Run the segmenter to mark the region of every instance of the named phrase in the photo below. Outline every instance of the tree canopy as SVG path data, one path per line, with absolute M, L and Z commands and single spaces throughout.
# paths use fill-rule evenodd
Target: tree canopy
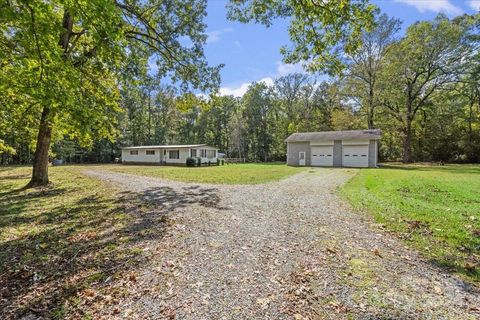
M 252 21 L 270 26 L 278 19 L 287 19 L 289 23 L 288 33 L 290 37 L 291 45 L 286 45 L 281 48 L 285 63 L 303 63 L 309 71 L 315 72 L 320 71 L 326 71 L 332 74 L 338 74 L 343 68 L 342 58 L 343 53 L 352 54 L 361 46 L 361 35 L 364 30 L 369 30 L 373 27 L 374 15 L 378 9 L 367 0 L 327 1 L 322 0 L 230 0 L 228 7 L 228 15 L 230 19 L 246 23 Z
M 120 106 L 120 89 L 146 72 L 149 63 L 155 63 L 158 70 L 158 77 L 168 77 L 183 89 L 197 88 L 204 90 L 217 88 L 219 82 L 218 67 L 208 67 L 202 50 L 206 39 L 204 21 L 206 1 L 181 0 L 171 1 L 152 0 L 146 1 L 108 1 L 104 0 L 82 1 L 29 1 L 11 0 L 2 2 L 0 13 L 0 41 L 2 48 L 0 55 L 0 90 L 2 94 L 0 104 L 12 117 L 12 124 L 16 127 L 37 125 L 39 129 L 37 133 L 32 184 L 42 184 L 48 182 L 47 167 L 50 141 L 66 136 L 88 146 L 96 138 L 114 139 L 116 132 L 118 114 L 123 110 Z M 32 141 L 24 141 L 31 145 Z
M 419 22 L 409 27 L 404 38 L 393 44 L 386 57 L 387 63 L 382 75 L 385 88 L 383 92 L 383 102 L 394 119 L 398 121 L 403 136 L 403 162 L 412 162 L 411 152 L 412 134 L 412 125 L 417 115 L 422 111 L 427 116 L 427 108 L 431 108 L 433 96 L 441 90 L 449 90 L 464 77 L 464 71 L 467 65 L 478 51 L 478 43 L 471 40 L 469 34 L 475 27 L 475 20 L 468 16 L 456 19 L 452 21 L 441 15 L 433 21 Z

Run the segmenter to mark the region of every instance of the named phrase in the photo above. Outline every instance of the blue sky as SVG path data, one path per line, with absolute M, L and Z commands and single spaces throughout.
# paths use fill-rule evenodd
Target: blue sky
M 241 96 L 246 90 L 250 81 L 264 81 L 268 84 L 272 83 L 275 78 L 293 71 L 301 71 L 301 66 L 286 65 L 281 62 L 282 57 L 279 52 L 281 46 L 289 43 L 286 22 L 279 21 L 269 28 L 251 23 L 243 24 L 226 20 L 225 0 L 209 0 L 206 19 L 208 38 L 205 48 L 206 57 L 211 65 L 226 64 L 221 73 L 222 81 L 220 93 Z M 451 17 L 465 13 L 474 13 L 480 9 L 480 0 L 371 0 L 385 13 L 403 20 L 403 31 L 409 25 L 417 21 L 433 19 L 438 13 L 442 12 Z

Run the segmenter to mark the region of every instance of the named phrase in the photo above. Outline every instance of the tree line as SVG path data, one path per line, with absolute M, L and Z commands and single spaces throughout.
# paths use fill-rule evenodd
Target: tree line
M 465 15 L 451 20 L 441 14 L 432 21 L 422 21 L 409 26 L 404 35 L 398 36 L 402 21 L 380 14 L 372 31 L 363 33 L 361 46 L 355 53 L 342 57 L 345 68 L 340 75 L 321 82 L 313 75 L 295 73 L 277 78 L 272 86 L 262 83 L 252 83 L 241 98 L 211 94 L 208 98 L 191 95 L 177 96 L 173 88 L 162 88 L 152 95 L 149 86 L 135 88 L 140 91 L 132 95 L 132 91 L 125 92 L 124 98 L 127 118 L 123 143 L 128 145 L 182 143 L 207 143 L 218 147 L 232 157 L 245 157 L 252 161 L 284 160 L 286 153 L 285 139 L 293 132 L 336 130 L 371 129 L 382 129 L 383 136 L 380 148 L 380 159 L 386 161 L 423 161 L 480 162 L 480 90 L 479 15 Z
M 92 151 L 84 150 L 70 140 L 61 140 L 52 147 L 57 154 L 72 161 L 110 161 L 119 156 L 119 147 L 133 145 L 179 144 L 205 143 L 215 146 L 232 157 L 244 157 L 251 161 L 267 161 L 284 160 L 286 153 L 285 138 L 292 133 L 306 131 L 342 130 L 380 128 L 383 134 L 380 150 L 380 160 L 474 162 L 480 161 L 480 93 L 478 47 L 478 16 L 464 16 L 452 20 L 440 15 L 433 21 L 424 21 L 410 26 L 403 37 L 397 36 L 401 21 L 381 15 L 372 31 L 363 35 L 363 44 L 355 54 L 344 58 L 346 67 L 342 75 L 329 81 L 319 81 L 315 76 L 304 73 L 295 73 L 276 78 L 272 87 L 262 82 L 252 83 L 242 97 L 211 95 L 180 94 L 174 86 L 161 86 L 154 77 L 146 75 L 139 84 L 121 89 L 121 106 L 124 111 L 117 120 L 121 133 L 114 144 L 101 139 L 94 142 Z

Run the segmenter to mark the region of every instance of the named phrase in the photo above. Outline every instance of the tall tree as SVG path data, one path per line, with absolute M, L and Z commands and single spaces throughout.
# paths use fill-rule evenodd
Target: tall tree
M 241 112 L 237 111 L 232 116 L 230 120 L 228 125 L 229 131 L 229 140 L 230 140 L 228 152 L 229 157 L 237 156 L 241 158 L 247 158 L 246 149 L 246 135 L 247 137 L 246 127 L 243 121 Z
M 286 121 L 285 134 L 289 134 L 288 129 L 290 127 L 295 127 L 296 122 L 301 116 L 300 103 L 305 93 L 305 86 L 311 83 L 308 75 L 300 73 L 293 73 L 281 77 L 275 80 L 273 93 L 274 93 L 279 104 L 280 110 L 286 117 Z
M 383 13 L 376 21 L 375 26 L 372 31 L 363 33 L 362 38 L 362 44 L 358 51 L 348 57 L 347 62 L 348 67 L 346 75 L 348 86 L 352 92 L 351 96 L 358 102 L 362 110 L 366 115 L 367 128 L 371 129 L 375 128 L 374 119 L 376 107 L 379 105 L 378 86 L 382 84 L 378 82 L 378 76 L 383 64 L 385 56 L 392 43 L 396 40 L 395 36 L 399 29 L 401 24 L 400 20 L 394 18 L 390 18 Z
M 419 22 L 409 27 L 404 38 L 397 43 L 393 44 L 386 57 L 387 65 L 384 69 L 382 81 L 386 87 L 383 98 L 385 107 L 389 109 L 391 113 L 401 124 L 403 136 L 403 162 L 412 162 L 412 153 L 413 123 L 420 111 L 432 105 L 430 99 L 434 93 L 442 89 L 447 85 L 457 81 L 465 63 L 470 59 L 477 45 L 466 39 L 468 32 L 472 27 L 471 23 L 465 24 L 463 20 L 451 20 L 440 14 L 434 21 Z
M 166 1 L 161 0 L 131 1 L 82 0 L 72 1 L 11 0 L 2 2 L 0 13 L 0 41 L 2 48 L 0 55 L 0 92 L 8 92 L 6 104 L 13 105 L 24 113 L 36 115 L 38 127 L 32 177 L 29 187 L 48 183 L 48 156 L 52 138 L 56 131 L 75 137 L 86 144 L 91 143 L 92 134 L 112 138 L 115 133 L 115 116 L 119 111 L 119 82 L 121 71 L 126 72 L 124 61 L 133 56 L 146 65 L 149 58 L 155 59 L 160 77 L 169 75 L 186 90 L 192 87 L 203 89 L 219 86 L 218 68 L 207 67 L 203 53 L 203 46 L 206 40 L 204 19 L 207 0 L 188 0 Z
M 230 19 L 246 23 L 252 21 L 266 25 L 267 27 L 272 25 L 276 19 L 287 18 L 290 23 L 288 30 L 292 44 L 291 47 L 284 46 L 280 49 L 286 63 L 306 63 L 307 70 L 314 71 L 327 71 L 333 74 L 339 73 L 344 67 L 341 57 L 343 53 L 352 54 L 357 50 L 361 43 L 361 35 L 364 30 L 369 30 L 373 25 L 373 18 L 377 8 L 366 0 L 331 1 L 323 0 L 231 0 L 228 5 L 228 15 Z
M 272 104 L 269 87 L 263 82 L 252 83 L 245 94 L 242 98 L 243 118 L 245 122 L 248 140 L 248 153 L 251 159 L 257 161 L 267 161 L 270 155 L 271 140 L 271 128 L 268 119 L 271 112 Z

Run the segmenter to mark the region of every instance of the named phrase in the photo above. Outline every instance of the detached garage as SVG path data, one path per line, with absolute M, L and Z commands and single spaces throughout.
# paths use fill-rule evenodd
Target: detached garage
M 380 130 L 352 130 L 348 131 L 337 131 L 294 133 L 285 140 L 287 144 L 287 165 L 298 166 L 346 167 L 377 167 L 378 142 L 381 135 Z

